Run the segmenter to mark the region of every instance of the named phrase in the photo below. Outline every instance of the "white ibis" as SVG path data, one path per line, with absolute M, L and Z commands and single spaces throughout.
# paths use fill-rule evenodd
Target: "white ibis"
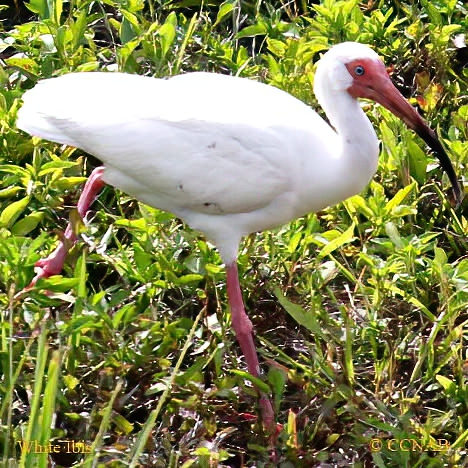
M 398 116 L 432 148 L 449 177 L 456 202 L 461 202 L 462 194 L 451 162 L 435 134 L 393 85 L 379 56 L 367 46 L 356 43 L 342 43 L 330 49 L 319 62 L 316 72 L 314 91 L 332 126 L 327 123 L 305 104 L 279 89 L 247 79 L 210 73 L 190 73 L 165 80 L 120 73 L 73 73 L 43 81 L 23 95 L 24 103 L 19 112 L 17 126 L 30 134 L 59 143 L 80 148 L 102 160 L 104 165 L 91 174 L 78 203 L 79 214 L 83 217 L 103 184 L 108 183 L 154 207 L 174 213 L 193 228 L 203 232 L 218 248 L 227 270 L 227 290 L 233 326 L 250 373 L 259 378 L 260 368 L 252 332 L 252 325 L 244 309 L 236 262 L 239 243 L 247 234 L 280 226 L 296 218 L 339 202 L 361 191 L 371 179 L 377 168 L 379 149 L 378 138 L 356 98 L 367 98 L 378 102 Z M 65 232 L 66 244 L 62 242 L 50 256 L 36 264 L 36 275 L 30 286 L 38 280 L 61 272 L 68 246 L 77 240 L 69 226 Z M 260 401 L 264 423 L 271 431 L 274 425 L 274 413 L 268 396 L 262 394 Z

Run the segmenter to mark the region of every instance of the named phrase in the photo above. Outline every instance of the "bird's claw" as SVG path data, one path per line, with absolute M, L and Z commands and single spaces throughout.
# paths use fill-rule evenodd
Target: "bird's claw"
M 54 252 L 47 257 L 36 262 L 34 268 L 35 275 L 29 284 L 15 295 L 16 299 L 32 289 L 40 279 L 46 279 L 50 277 L 61 273 L 67 251 L 63 242 L 61 242 Z

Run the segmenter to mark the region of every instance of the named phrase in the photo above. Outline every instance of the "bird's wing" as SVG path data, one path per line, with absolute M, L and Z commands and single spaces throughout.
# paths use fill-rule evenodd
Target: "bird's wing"
M 306 124 L 316 123 L 331 131 L 325 123 L 305 105 L 280 90 L 245 79 L 202 73 L 182 75 L 168 80 L 160 80 L 133 75 L 102 73 L 78 73 L 44 81 L 24 95 L 24 105 L 19 113 L 18 127 L 43 138 L 81 148 L 101 159 L 106 167 L 104 179 L 109 183 L 153 206 L 175 212 L 189 210 L 213 214 L 251 212 L 268 205 L 278 196 L 291 189 L 291 167 L 297 162 L 290 159 L 301 157 L 293 151 L 295 135 Z

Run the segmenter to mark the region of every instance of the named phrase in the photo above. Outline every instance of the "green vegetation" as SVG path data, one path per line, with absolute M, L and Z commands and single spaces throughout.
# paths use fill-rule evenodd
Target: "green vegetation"
M 42 78 L 86 70 L 115 70 L 158 76 L 201 70 L 241 75 L 278 86 L 317 108 L 312 92 L 314 64 L 330 45 L 347 39 L 371 44 L 389 65 L 396 83 L 439 132 L 460 176 L 468 167 L 468 57 L 464 39 L 468 29 L 468 11 L 463 1 L 447 0 L 412 2 L 304 1 L 228 1 L 31 0 L 27 8 L 1 6 L 0 124 L 1 128 L 0 178 L 0 456 L 4 467 L 84 466 L 115 467 L 333 467 L 466 467 L 468 431 L 468 312 L 467 203 L 454 212 L 444 195 L 448 182 L 421 141 L 398 120 L 378 106 L 368 106 L 368 113 L 383 143 L 378 173 L 366 191 L 338 205 L 246 240 L 239 261 L 245 300 L 257 334 L 261 357 L 283 429 L 277 440 L 278 463 L 271 462 L 267 438 L 255 417 L 256 396 L 247 378 L 227 313 L 224 270 L 215 250 L 172 215 L 152 209 L 109 187 L 103 191 L 86 226 L 76 220 L 83 239 L 69 257 L 63 275 L 41 282 L 24 297 L 15 296 L 33 277 L 34 262 L 50 253 L 69 218 L 77 219 L 74 208 L 83 181 L 97 161 L 78 150 L 31 138 L 14 127 L 22 93 Z M 29 443 L 46 444 L 64 439 L 84 442 L 83 455 L 35 453 L 20 449 Z

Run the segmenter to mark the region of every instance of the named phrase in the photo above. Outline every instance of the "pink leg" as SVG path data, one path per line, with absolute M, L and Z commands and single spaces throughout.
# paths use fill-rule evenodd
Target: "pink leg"
M 63 267 L 67 253 L 77 240 L 71 224 L 69 223 L 64 233 L 63 239 L 54 251 L 47 258 L 39 260 L 35 265 L 35 269 L 36 275 L 31 282 L 24 290 L 27 290 L 33 287 L 39 279 L 55 275 L 60 273 Z M 79 199 L 77 207 L 79 215 L 84 218 L 90 206 L 93 202 L 99 192 L 105 184 L 102 178 L 104 171 L 104 167 L 98 167 L 92 172 L 85 185 L 82 193 Z
M 235 262 L 226 266 L 227 274 L 227 292 L 231 311 L 232 323 L 238 341 L 247 363 L 248 370 L 254 377 L 260 377 L 260 368 L 256 348 L 253 339 L 252 329 L 253 330 L 252 324 L 245 311 L 238 276 L 237 264 Z M 260 404 L 262 411 L 263 421 L 268 431 L 272 433 L 276 431 L 274 410 L 268 396 L 260 392 Z

